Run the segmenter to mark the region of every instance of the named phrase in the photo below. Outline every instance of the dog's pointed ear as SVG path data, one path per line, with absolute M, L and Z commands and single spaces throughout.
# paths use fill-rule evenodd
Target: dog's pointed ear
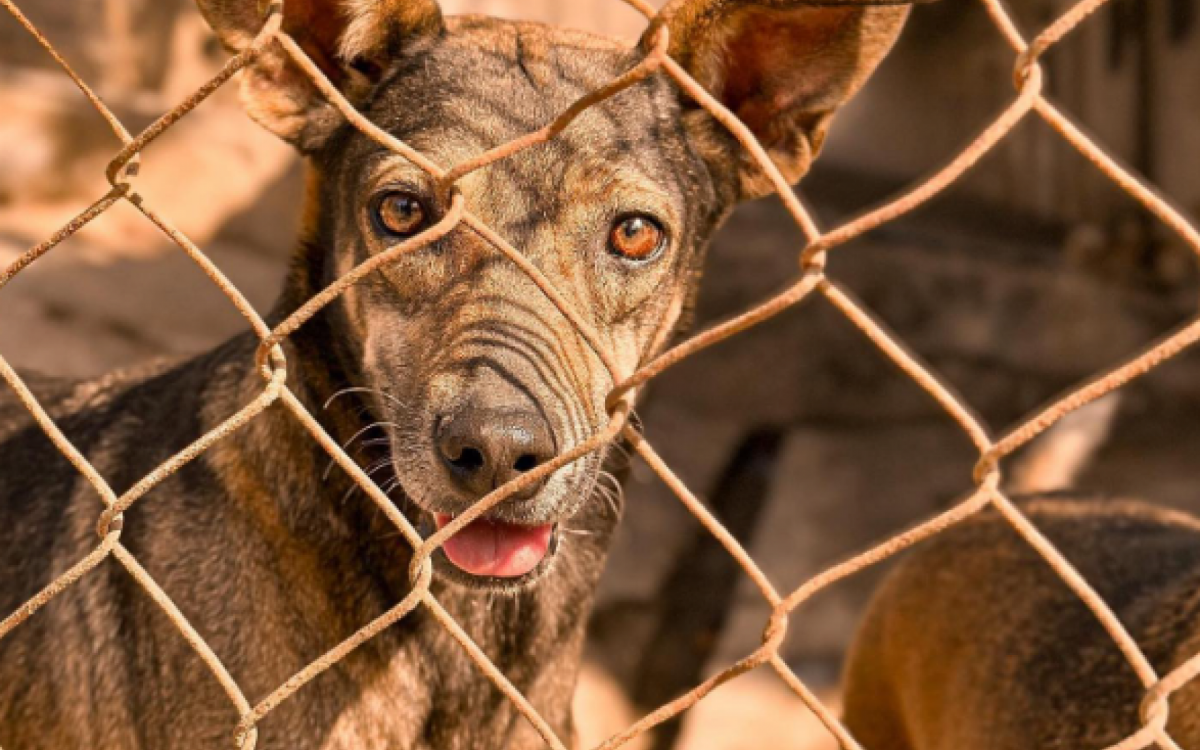
M 442 35 L 445 27 L 437 0 L 286 0 L 282 27 L 353 104 L 364 98 L 387 71 L 390 61 L 407 48 Z M 270 130 L 305 151 L 316 150 L 343 122 L 342 118 L 277 42 L 273 44 L 244 72 L 242 99 L 251 116 Z M 197 0 L 200 10 L 221 41 L 235 52 L 248 46 L 264 23 L 267 0 Z
M 833 113 L 856 93 L 891 48 L 907 18 L 908 6 L 864 4 L 863 0 L 808 0 L 682 0 L 666 9 L 670 38 L 669 53 L 685 70 L 748 126 L 792 185 L 807 171 L 821 147 Z M 740 183 L 735 187 L 744 199 L 771 191 L 771 182 L 740 147 L 734 156 L 727 148 L 717 148 L 711 133 L 700 134 L 702 154 L 723 163 L 716 165 L 727 173 L 732 158 Z M 650 31 L 642 44 L 648 47 L 652 35 Z M 688 116 L 693 125 L 703 117 Z

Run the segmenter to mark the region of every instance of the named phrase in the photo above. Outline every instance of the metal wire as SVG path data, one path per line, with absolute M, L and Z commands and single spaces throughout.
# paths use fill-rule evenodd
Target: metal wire
M 1200 654 L 1161 678 L 1108 605 L 999 488 L 1003 460 L 1067 414 L 1145 374 L 1200 340 L 1200 317 L 1115 369 L 1093 379 L 996 440 L 960 396 L 825 273 L 825 257 L 836 248 L 918 207 L 950 186 L 1033 112 L 1200 255 L 1200 232 L 1150 187 L 1119 164 L 1043 97 L 1039 58 L 1109 0 L 1083 0 L 1027 43 L 999 0 L 979 0 L 1016 55 L 1014 100 L 968 145 L 935 174 L 877 210 L 823 233 L 749 130 L 668 55 L 668 26 L 663 22 L 684 0 L 675 0 L 658 13 L 643 0 L 621 0 L 648 18 L 651 33 L 645 56 L 633 69 L 584 97 L 543 128 L 446 170 L 370 122 L 348 102 L 282 28 L 283 1 L 272 1 L 259 34 L 213 78 L 135 137 L 129 132 L 11 0 L 0 0 L 75 82 L 124 144 L 106 170 L 111 189 L 80 215 L 0 272 L 0 287 L 119 201 L 131 203 L 192 259 L 249 322 L 261 341 L 256 358 L 264 379 L 263 391 L 241 410 L 118 496 L 60 429 L 2 355 L 0 374 L 48 437 L 97 492 L 102 503 L 95 549 L 0 623 L 1 639 L 112 554 L 150 595 L 220 683 L 241 717 L 232 734 L 235 748 L 254 748 L 260 721 L 326 669 L 419 607 L 427 609 L 554 750 L 567 745 L 431 594 L 432 553 L 466 525 L 527 486 L 621 436 L 728 551 L 773 609 L 758 650 L 598 745 L 595 750 L 614 750 L 695 705 L 715 688 L 761 665 L 769 665 L 846 750 L 863 749 L 779 655 L 790 613 L 821 590 L 965 520 L 989 506 L 995 508 L 1096 615 L 1145 687 L 1141 728 L 1108 750 L 1179 747 L 1166 731 L 1171 696 L 1200 674 Z M 581 445 L 496 490 L 426 540 L 297 399 L 287 384 L 288 366 L 280 343 L 320 310 L 367 275 L 465 225 L 523 270 L 588 342 L 617 384 L 608 397 L 609 422 Z M 636 389 L 673 365 L 812 297 L 820 297 L 841 313 L 952 417 L 980 451 L 972 490 L 950 510 L 810 579 L 791 593 L 780 593 L 752 558 L 628 422 Z M 738 139 L 768 177 L 808 242 L 801 255 L 798 279 L 787 291 L 649 360 L 632 373 L 621 373 L 599 338 L 531 262 L 471 212 L 453 186 L 466 175 L 555 138 L 579 113 L 658 71 L 664 73 Z M 410 573 L 412 590 L 401 602 L 293 676 L 253 707 L 214 652 L 120 540 L 123 513 L 173 473 L 258 416 L 279 401 L 394 524 L 414 552 Z M 131 183 L 142 150 L 276 41 L 357 130 L 420 167 L 455 195 L 451 209 L 436 226 L 357 267 L 272 329 L 199 247 L 147 205 Z

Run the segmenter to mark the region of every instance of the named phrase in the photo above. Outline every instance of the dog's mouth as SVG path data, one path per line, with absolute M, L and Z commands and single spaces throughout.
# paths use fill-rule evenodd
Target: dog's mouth
M 553 571 L 556 559 L 563 550 L 567 525 L 583 504 L 548 498 L 535 502 L 536 498 L 526 498 L 518 509 L 497 508 L 468 523 L 446 539 L 432 555 L 435 578 L 467 588 L 490 592 L 513 593 L 532 588 Z M 446 506 L 461 504 L 456 498 L 447 498 L 442 502 L 422 502 L 405 493 L 409 503 L 408 509 L 419 535 L 425 540 L 447 528 L 464 510 L 452 510 Z M 591 497 L 596 478 L 590 475 L 583 490 L 567 489 L 568 496 L 578 499 Z
M 445 557 L 459 570 L 474 577 L 513 580 L 530 576 L 549 560 L 555 550 L 557 524 L 522 525 L 486 518 L 480 518 L 470 523 L 448 539 L 442 547 Z M 436 525 L 439 531 L 453 520 L 452 515 L 435 514 Z

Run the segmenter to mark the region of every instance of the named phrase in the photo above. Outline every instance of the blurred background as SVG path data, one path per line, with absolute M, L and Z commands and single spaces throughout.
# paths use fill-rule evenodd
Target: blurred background
M 1039 120 L 1031 116 L 958 185 L 920 210 L 834 252 L 830 271 L 952 383 L 998 433 L 1057 393 L 1122 360 L 1196 313 L 1197 275 L 1191 254 Z M 647 433 L 668 462 L 746 544 L 778 588 L 788 590 L 842 558 L 949 505 L 968 488 L 976 452 L 948 418 L 827 305 L 815 300 L 674 368 L 656 381 L 643 412 Z M 585 739 L 594 742 L 756 648 L 767 613 L 748 581 L 666 488 L 635 465 L 624 524 L 596 614 L 579 706 Z M 192 355 L 243 329 L 244 323 L 192 263 L 130 207 L 120 205 L 23 274 L 0 295 L 0 351 L 19 367 L 83 378 L 154 357 Z M 800 190 L 825 228 L 860 213 L 947 162 L 1011 101 L 1014 54 L 975 2 L 945 0 L 918 8 L 897 49 L 862 95 L 839 117 L 823 158 Z M 1146 176 L 1192 216 L 1200 209 L 1200 0 L 1114 0 L 1047 55 L 1048 94 L 1114 154 Z M 273 303 L 294 235 L 303 171 L 290 150 L 244 118 L 230 84 L 147 150 L 138 184 L 146 199 L 202 246 L 262 311 Z M 104 167 L 120 144 L 53 62 L 7 14 L 0 15 L 0 263 L 44 239 L 106 190 Z M 135 133 L 214 73 L 225 58 L 188 0 L 24 0 L 22 8 Z M 1197 511 L 1192 485 L 1200 407 L 1200 356 L 1190 353 L 1124 390 L 1111 437 L 1078 484 Z M 729 684 L 639 748 L 816 750 L 834 745 L 777 678 L 760 670 Z M 716 240 L 700 307 L 699 327 L 744 310 L 795 276 L 803 237 L 775 201 L 764 200 L 740 209 Z M 793 616 L 783 655 L 833 705 L 842 657 L 860 610 L 880 572 L 874 569 L 820 594 Z M 636 39 L 644 21 L 617 0 L 442 0 L 448 12 L 477 12 L 548 21 Z M 1033 34 L 1069 7 L 1067 0 L 1012 0 L 1024 32 Z

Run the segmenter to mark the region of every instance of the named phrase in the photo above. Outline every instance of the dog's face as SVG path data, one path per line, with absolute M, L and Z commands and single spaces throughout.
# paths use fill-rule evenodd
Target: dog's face
M 244 88 L 251 114 L 311 156 L 313 204 L 304 240 L 318 253 L 322 284 L 436 225 L 456 201 L 518 250 L 598 334 L 623 379 L 669 338 L 693 294 L 707 240 L 736 200 L 763 192 L 767 182 L 724 131 L 660 73 L 588 109 L 557 137 L 466 176 L 450 192 L 418 166 L 351 127 L 278 49 L 249 69 Z M 605 400 L 615 381 L 582 335 L 528 276 L 478 230 L 462 224 L 431 245 L 402 256 L 340 297 L 331 314 L 339 340 L 352 343 L 359 387 L 371 394 L 373 413 L 385 427 L 395 478 L 427 529 L 442 526 L 493 490 L 587 440 L 608 422 Z M 444 19 L 431 0 L 287 0 L 284 25 L 322 70 L 371 121 L 446 169 L 540 128 L 578 99 L 634 67 L 645 51 L 575 32 L 477 17 Z M 699 0 L 681 6 L 669 22 L 672 54 L 754 130 L 790 180 L 799 179 L 820 146 L 830 115 L 860 84 L 891 44 L 906 15 L 900 8 L 811 8 L 796 3 Z M 553 563 L 557 529 L 591 499 L 603 457 L 595 452 L 510 498 L 447 541 L 439 572 L 467 584 L 510 587 L 538 579 Z M 259 23 L 251 0 L 201 0 L 210 20 L 232 46 L 244 43 Z

